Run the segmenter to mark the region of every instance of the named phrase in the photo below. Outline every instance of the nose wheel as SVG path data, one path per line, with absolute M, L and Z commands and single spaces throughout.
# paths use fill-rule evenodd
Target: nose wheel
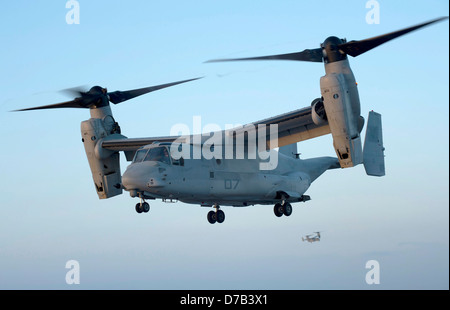
M 143 198 L 140 198 L 141 201 L 140 202 L 136 204 L 135 209 L 137 213 L 145 213 L 149 212 L 150 208 L 150 205 L 146 202 L 145 202 Z
M 218 205 L 216 205 L 213 207 L 217 210 L 215 211 L 209 211 L 207 215 L 208 222 L 211 224 L 219 223 L 223 223 L 225 219 L 225 213 L 221 210 L 220 210 Z

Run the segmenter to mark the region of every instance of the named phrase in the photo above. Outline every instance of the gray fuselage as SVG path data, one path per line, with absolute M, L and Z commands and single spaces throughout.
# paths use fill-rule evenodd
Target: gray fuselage
M 156 143 L 142 148 L 137 152 L 135 158 L 125 171 L 122 177 L 122 183 L 125 190 L 129 191 L 132 197 L 169 199 L 206 206 L 220 205 L 237 206 L 246 206 L 258 204 L 272 204 L 284 200 L 291 202 L 303 201 L 303 195 L 315 179 L 328 169 L 339 167 L 338 158 L 325 157 L 303 160 L 287 156 L 279 152 L 271 152 L 278 157 L 275 169 L 269 170 L 260 170 L 261 159 L 207 159 L 203 158 L 175 160 L 169 156 L 168 146 L 160 145 Z M 162 148 L 167 148 L 165 158 L 156 157 Z

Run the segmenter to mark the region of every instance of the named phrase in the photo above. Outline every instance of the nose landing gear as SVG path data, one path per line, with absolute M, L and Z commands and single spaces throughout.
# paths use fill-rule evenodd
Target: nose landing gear
M 145 213 L 149 212 L 150 208 L 150 205 L 146 202 L 145 201 L 141 196 L 140 198 L 140 202 L 136 204 L 135 209 L 137 213 Z

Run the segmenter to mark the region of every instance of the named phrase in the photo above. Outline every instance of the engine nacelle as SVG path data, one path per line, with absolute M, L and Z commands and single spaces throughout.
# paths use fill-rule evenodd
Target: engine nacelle
M 320 82 L 323 101 L 330 129 L 333 139 L 333 145 L 342 168 L 353 167 L 363 162 L 362 147 L 360 132 L 364 123 L 360 115 L 360 104 L 356 81 L 349 65 L 348 60 L 343 60 L 325 64 L 326 75 L 321 78 Z
M 327 117 L 324 104 L 322 98 L 317 98 L 313 100 L 311 104 L 312 108 L 312 119 L 315 125 L 322 125 L 326 123 L 327 123 Z
M 109 106 L 97 109 L 91 109 L 91 119 L 81 122 L 81 129 L 82 139 L 94 181 L 97 193 L 100 199 L 106 199 L 118 195 L 122 193 L 120 162 L 119 153 L 106 150 L 101 148 L 101 144 L 104 139 L 113 138 L 126 138 L 120 134 L 120 129 L 112 116 Z

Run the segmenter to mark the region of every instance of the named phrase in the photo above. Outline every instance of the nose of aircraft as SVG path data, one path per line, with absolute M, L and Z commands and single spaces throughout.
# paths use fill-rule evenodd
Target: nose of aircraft
M 147 169 L 144 169 L 141 165 L 137 165 L 133 164 L 135 165 L 130 165 L 123 174 L 122 177 L 122 184 L 125 189 L 129 191 L 129 190 L 133 190 L 142 189 L 145 185 L 148 178 L 149 178 Z
M 165 177 L 162 173 L 165 169 L 161 170 L 157 163 L 149 162 L 151 163 L 143 163 L 133 164 L 128 167 L 122 176 L 122 184 L 126 191 L 130 191 L 134 190 L 143 191 L 152 191 L 151 188 L 160 188 L 166 186 L 166 181 Z

